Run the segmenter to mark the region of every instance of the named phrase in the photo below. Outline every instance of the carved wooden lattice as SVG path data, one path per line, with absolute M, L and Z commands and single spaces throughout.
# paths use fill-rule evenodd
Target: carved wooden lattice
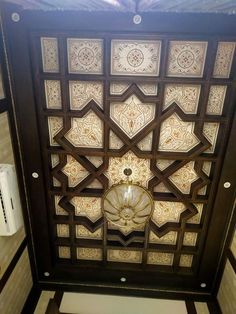
M 95 38 L 86 35 L 73 37 L 65 34 L 51 36 L 39 35 L 34 37 L 34 45 L 39 56 L 35 64 L 37 77 L 35 81 L 42 146 L 45 152 L 43 156 L 48 185 L 51 237 L 57 262 L 64 261 L 98 263 L 107 263 L 116 262 L 141 264 L 143 268 L 152 265 L 163 267 L 167 270 L 196 269 L 204 240 L 202 229 L 206 225 L 210 210 L 208 203 L 212 185 L 217 174 L 216 169 L 217 162 L 222 154 L 221 141 L 224 136 L 224 128 L 229 122 L 229 105 L 228 99 L 231 87 L 229 80 L 235 47 L 235 43 L 200 40 L 180 40 L 153 38 L 143 36 L 135 40 L 131 37 L 117 36 L 113 40 L 111 34 Z M 125 178 L 123 171 L 126 167 L 132 169 L 131 180 L 140 183 L 151 191 L 155 202 L 153 215 L 145 229 L 135 230 L 121 229 L 105 221 L 101 209 L 101 197 L 107 188 Z

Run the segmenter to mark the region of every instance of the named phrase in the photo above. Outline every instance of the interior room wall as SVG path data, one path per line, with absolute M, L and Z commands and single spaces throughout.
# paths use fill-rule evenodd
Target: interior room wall
M 30 268 L 28 250 L 25 237 L 26 237 L 24 227 L 22 226 L 17 233 L 11 236 L 0 236 L 0 313 L 5 314 L 11 313 L 12 314 L 19 314 L 22 309 L 33 284 L 32 283 L 31 269 Z M 1 107 L 1 100 L 0 103 L 0 163 L 7 163 L 14 164 L 14 159 L 8 120 L 8 111 L 2 112 Z M 0 74 L 0 99 L 4 98 L 3 89 L 2 78 Z
M 236 313 L 236 233 L 235 231 L 232 243 L 230 247 L 228 256 L 223 275 L 218 293 L 217 298 L 220 305 L 221 309 L 224 314 L 232 314 Z

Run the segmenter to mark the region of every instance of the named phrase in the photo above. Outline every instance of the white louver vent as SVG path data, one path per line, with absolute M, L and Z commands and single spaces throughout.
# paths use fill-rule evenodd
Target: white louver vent
M 23 223 L 22 219 L 22 215 L 21 206 L 19 195 L 17 180 L 14 166 L 6 164 L 0 164 L 0 236 L 8 236 L 12 235 L 17 232 L 17 231 Z

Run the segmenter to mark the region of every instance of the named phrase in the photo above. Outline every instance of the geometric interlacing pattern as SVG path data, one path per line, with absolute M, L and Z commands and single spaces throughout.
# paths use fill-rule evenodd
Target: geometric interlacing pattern
M 215 165 L 221 145 L 220 137 L 224 131 L 223 124 L 227 116 L 227 95 L 229 87 L 225 81 L 215 83 L 215 79 L 226 79 L 230 77 L 236 43 L 223 41 L 216 44 L 215 59 L 210 69 L 207 65 L 207 56 L 208 42 L 204 40 L 168 40 L 165 67 L 162 59 L 164 53 L 162 40 L 138 39 L 128 39 L 118 38 L 107 41 L 105 37 L 99 38 L 66 38 L 67 47 L 59 48 L 59 37 L 41 37 L 42 74 L 47 74 L 43 78 L 42 107 L 46 116 L 44 132 L 48 129 L 48 137 L 45 141 L 49 159 L 44 162 L 50 165 L 51 220 L 55 226 L 53 235 L 56 239 L 57 257 L 65 262 L 69 260 L 80 263 L 87 261 L 98 263 L 125 263 L 141 265 L 143 267 L 188 268 L 195 267 L 200 245 L 202 241 L 201 232 L 208 209 L 208 199 L 215 176 Z M 119 227 L 105 220 L 101 206 L 101 198 L 105 190 L 112 185 L 126 179 L 124 171 L 127 167 L 133 170 L 130 179 L 148 189 L 154 198 L 154 209 L 151 217 L 146 226 L 134 229 L 126 227 Z M 208 87 L 204 86 L 205 76 L 210 77 Z M 59 56 L 63 54 L 67 56 L 67 61 Z M 104 60 L 109 54 L 111 60 Z M 70 73 L 65 75 L 64 68 Z

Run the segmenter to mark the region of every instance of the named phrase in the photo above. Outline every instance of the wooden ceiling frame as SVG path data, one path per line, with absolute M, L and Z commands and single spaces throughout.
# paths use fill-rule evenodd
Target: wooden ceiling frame
M 37 253 L 44 251 L 40 246 L 45 240 L 50 238 L 47 230 L 43 230 L 43 237 L 39 238 L 40 227 L 47 221 L 54 234 L 51 238 L 51 243 L 45 251 L 46 257 L 38 260 L 39 281 L 43 284 L 57 283 L 58 278 L 65 281 L 68 274 L 75 275 L 77 262 L 76 255 L 76 247 L 82 245 L 103 248 L 105 257 L 107 248 L 116 248 L 120 246 L 125 250 L 131 247 L 138 250 L 140 246 L 139 242 L 132 244 L 133 241 L 144 241 L 144 257 L 143 262 L 146 266 L 146 250 L 175 252 L 174 267 L 147 265 L 146 288 L 142 287 L 144 293 L 150 296 L 161 291 L 163 285 L 168 286 L 173 279 L 176 294 L 196 292 L 200 297 L 210 295 L 214 286 L 210 286 L 204 291 L 198 290 L 199 282 L 205 277 L 205 271 L 199 271 L 198 264 L 205 246 L 203 242 L 212 211 L 203 210 L 202 224 L 198 226 L 186 224 L 186 220 L 196 213 L 196 208 L 190 202 L 206 202 L 205 197 L 196 197 L 196 191 L 204 184 L 210 183 L 200 166 L 205 159 L 211 161 L 215 164 L 210 176 L 216 176 L 212 182 L 208 206 L 211 207 L 216 189 L 226 145 L 232 119 L 233 106 L 235 99 L 235 57 L 230 79 L 211 79 L 217 40 L 227 40 L 228 34 L 222 37 L 186 35 L 179 36 L 183 40 L 189 38 L 193 39 L 209 40 L 209 47 L 206 59 L 207 65 L 203 78 L 195 79 L 166 78 L 164 72 L 167 62 L 168 41 L 179 37 L 167 34 L 159 36 L 143 34 L 134 37 L 137 38 L 159 38 L 163 40 L 160 76 L 156 78 L 139 77 L 134 81 L 157 82 L 159 90 L 157 97 L 144 96 L 133 83 L 122 96 L 110 96 L 108 91 L 110 80 L 132 81 L 131 77 L 111 77 L 109 73 L 110 66 L 108 62 L 103 76 L 67 74 L 65 44 L 65 37 L 75 36 L 75 31 L 59 32 L 59 51 L 64 49 L 64 53 L 60 56 L 61 74 L 43 74 L 39 68 L 32 68 L 35 75 L 35 88 L 32 83 L 30 58 L 40 57 L 38 46 L 31 46 L 31 53 L 27 49 L 28 35 L 31 41 L 39 36 L 50 35 L 57 37 L 57 31 L 43 29 L 45 25 L 49 28 L 59 24 L 60 16 L 56 16 L 54 22 L 46 24 L 42 27 L 37 23 L 33 27 L 35 31 L 31 32 L 32 16 L 39 18 L 43 17 L 47 19 L 47 13 L 43 12 L 27 13 L 21 12 L 24 25 L 17 30 L 17 25 L 12 23 L 9 18 L 13 8 L 19 11 L 19 7 L 6 6 L 4 14 L 4 19 L 7 26 L 6 31 L 12 73 L 13 73 L 21 141 L 25 160 L 26 182 L 31 183 L 32 165 L 27 165 L 26 151 L 28 150 L 29 137 L 26 133 L 24 123 L 23 110 L 39 100 L 36 106 L 37 114 L 35 108 L 31 108 L 33 118 L 30 124 L 32 131 L 30 138 L 36 140 L 33 144 L 34 149 L 29 154 L 42 170 L 36 188 L 32 186 L 29 192 L 31 200 L 32 220 L 35 227 L 38 219 L 39 226 L 34 229 L 34 242 Z M 72 213 L 73 209 L 69 202 L 73 195 L 78 195 L 96 177 L 107 189 L 108 183 L 103 173 L 107 169 L 109 156 L 118 157 L 131 150 L 139 157 L 151 159 L 151 169 L 158 179 L 149 182 L 151 188 L 161 180 L 166 183 L 173 195 L 164 196 L 160 193 L 154 194 L 154 198 L 169 200 L 184 199 L 189 211 L 182 213 L 180 224 L 170 223 L 164 228 L 158 228 L 153 222 L 147 227 L 146 232 L 150 229 L 160 235 L 164 235 L 167 230 L 178 230 L 177 247 L 166 245 L 152 244 L 148 245 L 142 234 L 137 232 L 124 237 L 119 231 L 113 231 L 102 240 L 78 240 L 75 236 L 75 222 L 84 225 L 91 231 L 95 231 L 105 223 L 102 218 L 93 223 L 85 217 L 77 219 Z M 195 121 L 195 133 L 203 144 L 198 150 L 193 149 L 188 155 L 181 153 L 171 155 L 176 162 L 163 171 L 158 170 L 154 162 L 155 158 L 169 159 L 170 155 L 157 150 L 158 145 L 157 140 L 153 142 L 152 152 L 141 151 L 135 145 L 153 129 L 156 140 L 160 131 L 160 122 L 173 114 L 177 113 L 184 121 Z M 144 102 L 153 102 L 157 103 L 156 119 L 147 126 L 131 140 L 109 119 L 109 103 L 115 101 L 122 101 L 134 93 Z M 91 108 L 104 122 L 104 149 L 83 149 L 75 148 L 63 137 L 70 128 L 69 116 L 83 117 Z M 143 274 L 136 280 L 135 276 L 141 272 L 139 265 L 107 265 L 107 270 L 103 270 L 100 262 L 90 262 L 80 261 L 82 270 L 77 273 L 80 279 L 79 284 L 71 278 L 70 281 L 75 287 L 92 280 L 93 270 L 97 268 L 100 272 L 91 286 L 104 282 L 103 275 L 111 276 L 110 280 L 105 279 L 104 292 L 111 282 L 112 287 L 116 290 L 115 278 L 119 278 L 119 274 L 125 271 L 130 278 L 134 278 L 135 289 L 117 286 L 118 290 L 123 289 L 133 293 L 142 286 Z M 174 103 L 163 112 L 161 108 L 164 95 L 164 85 L 168 83 L 193 83 L 202 85 L 200 97 L 201 109 L 196 115 L 185 115 Z M 68 112 L 66 107 L 69 103 L 67 82 L 76 79 L 104 81 L 104 113 L 93 101 L 80 112 Z M 47 196 L 50 200 L 54 194 L 60 194 L 57 188 L 52 189 L 50 174 L 51 170 L 48 166 L 50 153 L 57 153 L 60 157 L 60 163 L 53 169 L 52 174 L 62 182 L 61 195 L 67 195 L 59 204 L 70 214 L 66 217 L 59 217 L 55 220 L 53 213 L 54 209 L 52 203 L 48 212 L 44 206 L 41 214 L 37 213 L 37 208 L 33 209 L 36 199 L 37 189 L 41 189 L 40 195 L 44 194 L 42 187 L 47 184 Z M 190 159 L 196 161 L 195 169 L 201 180 L 192 184 L 190 195 L 186 197 L 167 179 L 171 174 L 187 164 Z M 61 82 L 63 110 L 45 110 L 45 101 L 41 96 L 43 79 L 57 79 Z M 209 89 L 212 84 L 228 85 L 228 89 L 225 102 L 226 104 L 222 116 L 211 116 L 205 117 Z M 66 163 L 66 153 L 70 154 L 92 174 L 74 188 L 67 188 L 67 177 L 60 171 Z M 205 154 L 197 155 L 209 146 L 209 142 L 202 135 L 203 122 L 219 122 L 221 126 L 216 147 L 217 154 Z M 64 148 L 49 147 L 46 117 L 51 115 L 63 117 L 65 129 L 57 134 L 55 138 Z M 192 271 L 186 270 L 178 270 L 180 253 L 190 253 L 195 256 L 193 268 L 193 278 L 188 278 L 179 291 L 178 287 L 184 276 L 190 277 Z M 58 262 L 58 257 L 51 244 L 72 246 L 72 261 L 71 272 L 66 265 L 66 261 Z M 202 234 L 196 248 L 182 246 L 183 234 L 185 230 L 193 230 Z M 106 35 L 105 50 L 105 61 L 110 55 L 110 39 L 115 37 L 124 38 L 133 38 L 135 34 L 108 34 L 103 33 L 94 35 L 91 38 L 102 38 Z M 118 135 L 125 144 L 118 152 L 108 148 L 108 132 L 109 128 Z M 55 238 L 55 222 L 69 222 L 71 235 L 69 239 L 65 238 Z M 30 95 L 20 96 L 19 89 L 21 85 L 19 81 L 22 65 L 26 66 L 26 76 L 29 83 Z M 103 164 L 96 169 L 84 156 L 103 156 Z M 20 55 L 24 61 L 21 66 L 13 60 L 15 53 L 13 47 L 18 47 Z M 161 277 L 161 284 L 155 287 L 150 282 L 153 275 Z M 101 196 L 102 192 L 97 190 L 91 191 L 85 190 L 83 195 Z M 42 276 L 46 268 L 54 274 L 49 281 Z M 41 147 L 44 169 L 37 152 Z M 29 103 L 22 107 L 23 99 L 28 99 Z M 85 266 L 88 270 L 87 277 L 83 274 Z M 122 30 L 129 27 L 129 23 L 125 23 Z M 37 124 L 42 135 L 38 136 Z M 21 33 L 22 41 L 16 39 Z M 213 275 L 206 280 L 208 285 Z M 76 37 L 81 37 L 81 33 L 77 33 Z M 45 197 L 38 203 L 45 202 Z M 40 117 L 36 123 L 36 115 Z M 230 199 L 234 198 L 231 191 Z M 85 30 L 83 36 L 88 36 Z M 116 271 L 118 266 L 122 271 Z M 106 227 L 102 232 L 107 233 Z M 39 64 L 37 59 L 34 65 Z

